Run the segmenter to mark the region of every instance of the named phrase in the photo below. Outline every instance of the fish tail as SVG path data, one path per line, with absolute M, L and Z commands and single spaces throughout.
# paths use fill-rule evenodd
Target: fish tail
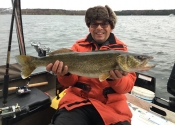
M 33 60 L 37 58 L 36 57 L 23 55 L 18 55 L 16 56 L 15 57 L 16 61 L 22 66 L 21 71 L 21 77 L 24 79 L 30 76 L 30 75 L 36 68 L 36 66 L 34 62 L 33 64 Z

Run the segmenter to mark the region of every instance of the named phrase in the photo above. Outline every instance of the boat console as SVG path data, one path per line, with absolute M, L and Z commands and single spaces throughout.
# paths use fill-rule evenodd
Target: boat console
M 167 86 L 167 91 L 174 96 L 175 96 L 175 64 L 174 64 L 173 68 L 168 81 Z
M 159 97 L 155 96 L 152 102 L 153 103 L 157 105 L 167 109 L 171 111 L 175 112 L 175 63 L 174 66 L 170 75 L 167 85 L 167 92 L 173 95 L 173 97 L 169 97 L 169 100 Z M 157 91 L 156 90 L 156 78 L 154 78 L 154 77 L 139 73 L 135 73 L 137 74 L 137 78 L 135 84 L 135 86 L 138 86 L 149 90 L 153 92 Z M 158 112 L 161 114 L 161 111 L 155 111 Z M 156 110 L 158 109 L 154 109 L 152 110 Z
M 175 64 L 174 65 L 170 75 L 167 85 L 167 92 L 168 92 L 174 96 L 174 97 L 169 97 L 169 100 L 167 100 L 157 97 L 155 97 L 153 103 L 155 103 L 155 104 L 167 109 L 171 111 L 175 112 Z

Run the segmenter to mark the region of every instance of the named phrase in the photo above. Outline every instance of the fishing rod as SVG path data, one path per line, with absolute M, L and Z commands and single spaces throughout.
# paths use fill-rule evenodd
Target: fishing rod
M 27 85 L 18 87 L 10 87 L 9 86 L 8 91 L 11 91 L 16 90 L 16 93 L 20 95 L 27 93 L 28 93 L 32 90 L 28 89 L 28 88 L 40 86 L 46 85 L 49 83 L 47 82 L 42 82 L 38 83 L 34 83 L 30 84 L 28 83 Z M 3 91 L 1 88 L 0 92 Z
M 17 35 L 19 46 L 20 55 L 26 55 L 26 53 L 24 41 L 23 28 L 22 24 L 21 9 L 21 5 L 20 0 L 18 0 L 16 4 L 15 13 L 14 12 L 15 16 L 16 28 Z M 12 7 L 13 5 L 13 0 L 12 1 Z
M 9 67 L 10 57 L 11 47 L 12 37 L 13 31 L 14 19 L 15 17 L 16 26 L 17 38 L 18 36 L 19 49 L 20 55 L 26 55 L 26 53 L 24 41 L 22 24 L 21 11 L 21 4 L 20 0 L 12 0 L 12 4 L 13 8 L 11 22 L 10 33 L 9 38 L 8 49 L 7 54 L 6 69 L 6 74 L 4 76 L 3 96 L 4 100 L 3 99 L 3 104 L 6 105 L 7 101 L 8 94 L 8 90 L 9 76 Z M 19 17 L 18 15 L 19 12 Z
M 10 32 L 9 36 L 8 49 L 7 53 L 6 66 L 6 71 L 4 76 L 3 91 L 3 106 L 6 106 L 7 103 L 8 91 L 9 75 L 9 66 L 10 58 L 11 44 L 12 40 L 13 28 L 15 13 L 15 9 L 17 4 L 17 0 L 14 0 L 13 4 L 13 8 L 11 20 Z

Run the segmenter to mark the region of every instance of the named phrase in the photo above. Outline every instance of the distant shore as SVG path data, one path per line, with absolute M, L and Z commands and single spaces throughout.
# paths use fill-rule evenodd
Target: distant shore
M 71 10 L 55 9 L 22 9 L 22 14 L 25 15 L 85 15 L 86 10 Z M 117 11 L 113 11 L 117 14 L 115 15 L 167 15 L 174 14 L 175 16 L 175 9 L 170 9 L 172 10 L 127 10 Z M 0 14 L 9 14 L 13 11 L 11 10 L 5 10 L 4 8 L 0 8 Z

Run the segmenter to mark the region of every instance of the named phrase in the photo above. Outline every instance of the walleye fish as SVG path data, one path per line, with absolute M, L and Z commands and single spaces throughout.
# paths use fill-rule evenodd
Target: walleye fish
M 57 60 L 61 61 L 66 65 L 68 66 L 68 71 L 72 74 L 76 74 L 80 76 L 83 76 L 93 78 L 98 78 L 101 82 L 105 80 L 110 77 L 109 71 L 112 70 L 117 69 L 120 71 L 132 72 L 141 71 L 145 71 L 150 69 L 154 67 L 154 65 L 149 65 L 148 62 L 149 60 L 153 59 L 153 57 L 145 55 L 134 54 L 126 52 L 113 50 L 98 51 L 86 52 L 74 52 L 70 50 L 66 49 L 62 49 L 60 52 L 60 49 L 56 55 L 53 51 L 49 56 L 43 57 L 37 57 L 22 55 L 18 55 L 15 57 L 17 62 L 22 66 L 21 71 L 21 75 L 23 79 L 29 77 L 32 72 L 38 67 L 42 66 L 46 66 L 50 63 L 54 63 Z

